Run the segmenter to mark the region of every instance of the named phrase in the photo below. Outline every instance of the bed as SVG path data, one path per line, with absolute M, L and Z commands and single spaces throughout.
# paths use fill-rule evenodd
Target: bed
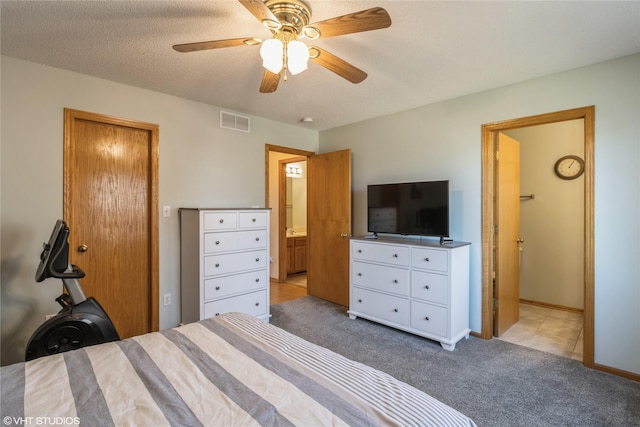
M 0 368 L 1 400 L 0 410 L 4 425 L 163 426 L 244 426 L 255 425 L 278 426 L 366 426 L 383 425 L 476 426 L 471 419 L 423 392 L 384 373 L 341 356 L 246 314 L 228 313 L 223 315 L 171 329 L 15 364 Z

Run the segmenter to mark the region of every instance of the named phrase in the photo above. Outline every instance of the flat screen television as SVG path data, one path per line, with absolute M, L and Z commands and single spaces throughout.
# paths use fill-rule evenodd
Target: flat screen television
M 441 237 L 449 237 L 449 180 L 431 181 L 368 185 L 367 190 L 368 218 L 368 231 L 375 234 L 380 233 Z

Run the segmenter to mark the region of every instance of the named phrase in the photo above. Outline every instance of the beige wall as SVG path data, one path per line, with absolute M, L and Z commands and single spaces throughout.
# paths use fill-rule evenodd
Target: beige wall
M 2 363 L 6 364 L 37 326 L 45 314 L 54 311 L 60 287 L 53 283 L 35 284 L 33 277 L 42 242 L 48 237 L 54 220 L 62 215 L 62 109 L 67 107 L 160 124 L 160 205 L 171 205 L 173 216 L 160 222 L 160 293 L 179 291 L 178 223 L 174 208 L 181 206 L 247 206 L 264 204 L 264 143 L 325 152 L 348 148 L 352 149 L 354 234 L 366 233 L 366 187 L 367 183 L 449 178 L 451 185 L 451 237 L 471 243 L 470 296 L 471 329 L 481 330 L 481 188 L 480 127 L 486 123 L 590 105 L 596 106 L 595 163 L 595 363 L 640 374 L 640 311 L 637 303 L 640 299 L 640 151 L 640 55 L 635 55 L 446 101 L 319 133 L 252 116 L 252 134 L 222 130 L 217 125 L 220 108 L 2 56 L 1 81 L 1 182 L 0 220 L 2 271 Z M 177 297 L 171 307 L 161 307 L 160 318 L 162 328 L 174 325 L 179 317 Z
M 265 144 L 277 144 L 317 152 L 318 132 L 251 116 L 251 133 L 219 128 L 219 117 L 221 108 L 3 56 L 1 60 L 1 206 L 0 217 L 2 271 L 1 286 L 2 365 L 23 358 L 26 341 L 48 313 L 56 313 L 59 308 L 54 299 L 61 293 L 61 283 L 51 279 L 35 284 L 34 276 L 43 242 L 48 239 L 56 219 L 63 215 L 63 111 L 64 107 L 158 124 L 160 128 L 159 149 L 159 206 L 171 205 L 171 218 L 159 218 L 160 272 L 160 296 L 170 292 L 173 303 L 165 308 L 159 300 L 161 329 L 177 325 L 180 317 L 179 225 L 177 211 L 178 207 L 245 207 L 265 205 Z
M 441 179 L 450 179 L 451 219 L 451 235 L 454 239 L 471 242 L 470 255 L 470 323 L 473 331 L 481 331 L 482 298 L 481 237 L 481 125 L 488 123 L 587 106 L 595 106 L 595 363 L 640 374 L 640 311 L 637 306 L 640 299 L 640 160 L 640 54 L 627 57 L 437 103 L 321 132 L 320 145 L 322 153 L 350 147 L 353 158 L 353 232 L 357 235 L 366 233 L 366 184 Z
M 570 154 L 584 158 L 584 124 L 582 119 L 557 123 L 511 130 L 504 132 L 519 141 L 521 149 L 521 195 L 535 195 L 535 199 L 522 199 L 521 205 L 520 235 L 524 238 L 520 261 L 520 298 L 534 301 L 579 309 L 583 308 L 584 288 L 584 175 L 572 181 L 560 179 L 554 173 L 553 166 L 558 158 Z

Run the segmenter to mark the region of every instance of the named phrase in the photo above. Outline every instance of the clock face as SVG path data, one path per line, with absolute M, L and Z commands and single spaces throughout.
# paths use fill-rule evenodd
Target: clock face
M 557 160 L 554 167 L 555 172 L 558 177 L 568 180 L 575 179 L 582 175 L 584 171 L 584 161 L 580 157 L 572 155 L 567 155 Z

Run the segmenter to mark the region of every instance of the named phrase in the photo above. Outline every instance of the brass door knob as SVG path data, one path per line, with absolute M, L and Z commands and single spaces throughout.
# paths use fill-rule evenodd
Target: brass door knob
M 78 247 L 78 251 L 81 252 L 86 252 L 88 250 L 88 246 L 86 244 L 82 244 L 82 245 Z

